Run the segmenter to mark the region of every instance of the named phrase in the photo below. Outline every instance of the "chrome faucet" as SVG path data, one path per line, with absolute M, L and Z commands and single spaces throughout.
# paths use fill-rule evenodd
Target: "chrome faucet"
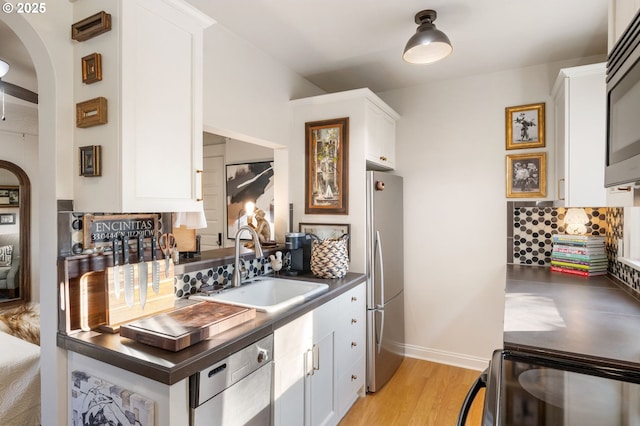
M 240 237 L 243 231 L 249 231 L 252 236 L 256 258 L 263 257 L 263 253 L 259 238 L 254 228 L 247 225 L 244 225 L 239 228 L 235 238 L 235 247 L 234 268 L 232 282 L 232 287 L 240 287 L 242 281 L 243 275 L 241 271 L 240 265 L 241 261 L 240 256 Z M 243 266 L 244 269 L 244 263 Z

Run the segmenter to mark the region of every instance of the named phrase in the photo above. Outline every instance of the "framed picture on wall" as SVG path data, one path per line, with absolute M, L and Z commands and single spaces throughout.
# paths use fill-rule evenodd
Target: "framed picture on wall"
M 0 205 L 6 207 L 19 207 L 19 186 L 0 186 Z
M 512 198 L 534 198 L 546 196 L 546 153 L 540 152 L 541 153 L 520 154 L 506 155 L 506 162 L 507 197 Z
M 305 171 L 305 214 L 348 214 L 348 151 L 349 117 L 336 119 L 305 123 L 306 146 L 305 155 L 306 166 Z
M 227 222 L 227 239 L 234 239 L 240 226 L 246 225 L 255 215 L 250 211 L 251 207 L 262 210 L 265 214 L 265 218 L 273 231 L 274 227 L 274 174 L 273 161 L 264 161 L 226 165 Z M 242 239 L 250 239 L 248 232 Z
M 540 148 L 545 147 L 545 103 L 537 103 L 533 104 L 509 107 L 505 108 L 506 134 L 506 150 L 532 148 Z
M 0 213 L 0 225 L 12 225 L 16 224 L 16 214 L 14 213 Z

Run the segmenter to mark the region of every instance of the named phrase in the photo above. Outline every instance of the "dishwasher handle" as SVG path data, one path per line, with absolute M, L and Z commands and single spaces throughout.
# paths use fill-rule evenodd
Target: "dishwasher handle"
M 472 404 L 476 397 L 478 393 L 482 388 L 486 388 L 487 383 L 488 369 L 480 374 L 469 390 L 462 405 L 456 425 L 459 426 L 464 426 L 469 412 Z

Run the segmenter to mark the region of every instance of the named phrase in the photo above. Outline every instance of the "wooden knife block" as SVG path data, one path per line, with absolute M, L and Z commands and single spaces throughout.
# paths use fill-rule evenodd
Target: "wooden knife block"
M 144 309 L 141 308 L 139 297 L 138 274 L 138 268 L 137 264 L 133 264 L 134 277 L 134 305 L 130 307 L 126 304 L 124 297 L 124 267 L 120 265 L 120 298 L 116 298 L 113 279 L 114 277 L 113 268 L 107 268 L 106 307 L 106 317 L 105 324 L 101 325 L 101 328 L 113 332 L 117 332 L 120 325 L 136 319 L 144 317 L 174 308 L 176 298 L 174 288 L 174 266 L 173 262 L 169 262 L 170 267 L 168 275 L 165 279 L 165 264 L 164 260 L 158 261 L 160 282 L 159 289 L 159 293 L 155 294 L 152 288 L 152 262 L 147 262 L 148 269 L 147 284 L 147 295 Z

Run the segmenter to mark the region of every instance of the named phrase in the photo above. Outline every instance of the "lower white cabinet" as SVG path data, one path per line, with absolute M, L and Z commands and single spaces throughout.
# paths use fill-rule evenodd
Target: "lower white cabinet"
M 336 425 L 360 394 L 364 394 L 365 326 L 364 284 L 362 284 L 278 329 L 274 333 L 274 424 L 289 426 L 312 425 Z

